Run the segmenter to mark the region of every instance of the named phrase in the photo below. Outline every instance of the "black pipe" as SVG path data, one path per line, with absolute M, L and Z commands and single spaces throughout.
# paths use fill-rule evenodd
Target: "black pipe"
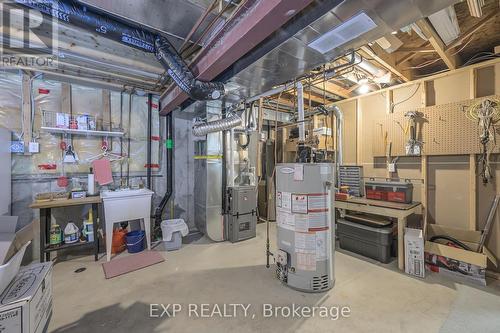
M 151 93 L 148 94 L 148 99 L 147 103 L 148 103 L 147 126 L 147 160 L 146 164 L 147 176 L 147 188 L 151 190 L 152 165 L 152 104 L 153 102 Z
M 39 11 L 44 14 L 58 19 L 59 21 L 73 25 L 123 44 L 149 53 L 153 53 L 167 72 L 181 89 L 193 99 L 198 100 L 216 100 L 221 98 L 225 93 L 224 85 L 219 82 L 208 82 L 197 80 L 194 75 L 180 56 L 168 39 L 156 33 L 136 27 L 121 18 L 113 17 L 108 13 L 104 13 L 95 9 L 71 0 L 50 0 L 38 1 L 16 0 L 20 4 Z
M 169 112 L 165 118 L 166 120 L 166 161 L 167 183 L 167 189 L 164 196 L 161 201 L 158 207 L 156 208 L 154 217 L 155 219 L 154 225 L 156 230 L 160 226 L 162 219 L 162 214 L 173 192 L 173 137 L 172 112 Z

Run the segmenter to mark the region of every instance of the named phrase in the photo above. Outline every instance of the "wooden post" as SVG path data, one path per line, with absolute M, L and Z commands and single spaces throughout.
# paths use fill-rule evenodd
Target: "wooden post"
M 393 89 L 386 91 L 386 113 L 389 114 L 394 112 L 393 107 Z
M 469 230 L 476 230 L 477 207 L 476 200 L 477 187 L 475 159 L 475 154 L 470 154 L 469 157 L 469 194 L 470 192 L 469 199 Z
M 476 81 L 477 79 L 476 70 L 475 68 L 471 68 L 469 73 L 470 85 L 469 91 L 470 97 L 468 98 L 473 99 L 475 99 L 477 95 L 476 89 Z
M 426 236 L 428 219 L 428 160 L 427 155 L 422 155 L 421 160 L 422 183 L 421 194 L 421 200 L 423 208 L 422 210 L 423 218 L 423 228 L 422 226 L 423 231 L 424 241 Z
M 111 110 L 110 91 L 108 90 L 102 90 L 102 96 L 103 116 L 103 122 L 109 124 L 109 129 L 104 128 L 104 130 L 109 130 L 111 132 L 112 128 L 111 121 L 112 123 L 111 114 Z
M 62 83 L 61 86 L 61 111 L 64 113 L 72 114 L 71 92 L 71 84 L 67 83 Z
M 426 240 L 427 227 L 428 223 L 428 155 L 421 155 L 421 173 L 422 179 L 421 196 L 423 220 L 423 226 L 422 226 L 424 241 Z M 427 104 L 427 81 L 423 81 L 422 87 L 421 98 L 421 106 L 426 108 Z
M 31 122 L 32 124 L 31 103 L 31 88 L 30 75 L 26 74 L 22 74 L 22 93 L 23 99 L 22 105 L 23 127 L 22 129 L 23 133 L 23 141 L 25 149 L 24 155 L 30 155 L 28 147 L 30 142 L 32 141 L 32 129 Z
M 477 189 L 476 166 L 476 159 L 475 154 L 470 154 L 469 157 L 469 230 L 476 230 L 477 208 L 476 195 L 477 197 Z M 471 67 L 469 74 L 470 85 L 469 88 L 470 99 L 475 99 L 477 94 L 476 89 L 476 69 Z

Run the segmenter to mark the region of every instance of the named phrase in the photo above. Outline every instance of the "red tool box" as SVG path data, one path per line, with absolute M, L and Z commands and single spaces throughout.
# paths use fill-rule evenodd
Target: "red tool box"
M 411 183 L 403 182 L 387 182 L 365 181 L 365 188 L 366 198 L 370 199 L 388 201 L 394 202 L 407 203 L 411 203 L 412 201 L 413 186 Z

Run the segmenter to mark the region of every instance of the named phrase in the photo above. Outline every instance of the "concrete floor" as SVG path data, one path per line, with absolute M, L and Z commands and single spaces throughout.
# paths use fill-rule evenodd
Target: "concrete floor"
M 335 254 L 336 285 L 330 292 L 319 294 L 310 294 L 298 292 L 284 286 L 275 278 L 273 269 L 265 269 L 265 225 L 259 224 L 257 238 L 239 243 L 210 243 L 203 238 L 174 252 L 164 252 L 165 262 L 106 281 L 101 266 L 103 259 L 96 263 L 91 255 L 57 263 L 54 268 L 54 311 L 49 327 L 49 332 L 269 332 L 403 332 L 498 332 L 500 325 L 500 283 L 492 280 L 486 288 L 461 285 L 431 273 L 423 280 L 413 278 L 397 271 L 395 261 L 388 265 L 383 265 L 340 251 Z M 351 316 L 333 321 L 328 318 L 263 318 L 261 306 L 266 303 L 276 305 L 331 306 L 349 306 Z M 238 311 L 236 318 L 193 318 L 188 315 L 189 303 L 229 304 L 251 304 L 248 317 L 243 317 L 243 311 Z M 181 304 L 183 309 L 175 317 L 150 318 L 150 303 Z M 271 240 L 275 240 L 275 226 L 271 225 Z M 87 267 L 83 273 L 73 273 L 79 267 Z

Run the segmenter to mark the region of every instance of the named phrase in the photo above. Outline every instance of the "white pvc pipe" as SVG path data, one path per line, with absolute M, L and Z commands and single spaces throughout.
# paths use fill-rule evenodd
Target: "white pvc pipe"
M 305 140 L 305 132 L 304 111 L 304 107 L 303 90 L 303 86 L 301 82 L 298 82 L 297 85 L 298 114 L 299 128 L 299 142 L 304 142 Z

